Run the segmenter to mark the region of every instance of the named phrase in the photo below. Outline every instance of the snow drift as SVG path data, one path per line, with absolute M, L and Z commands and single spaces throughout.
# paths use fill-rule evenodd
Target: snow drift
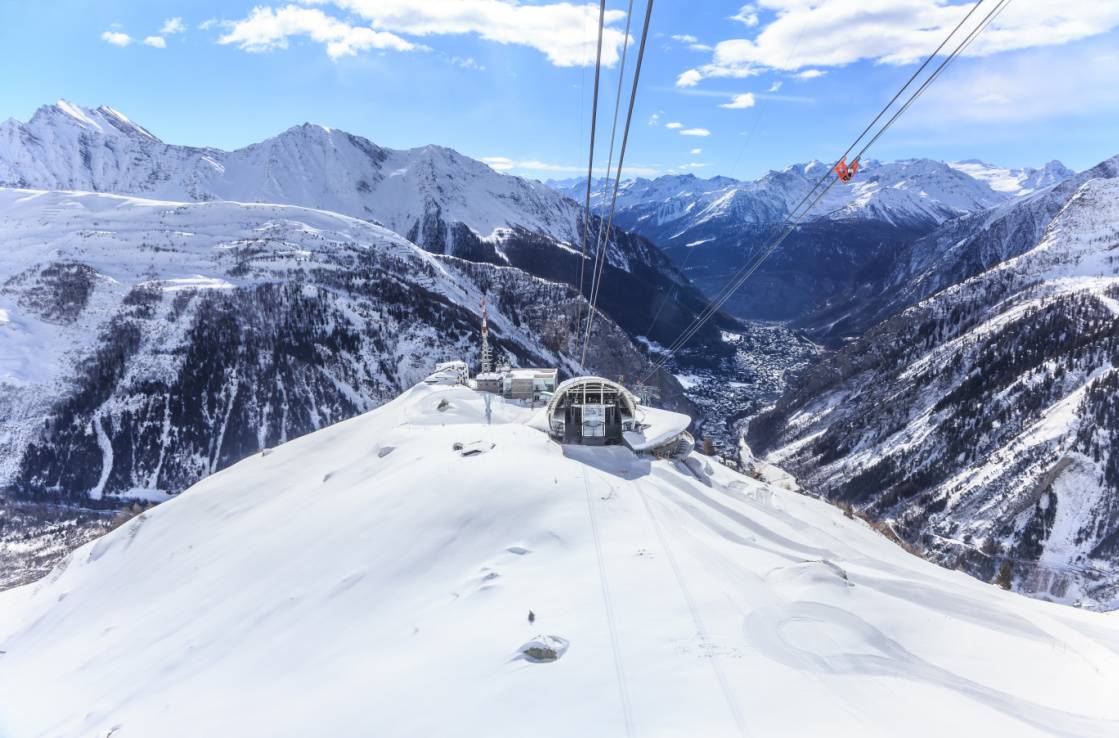
M 873 736 L 1016 735 L 1102 736 L 1119 733 L 1119 622 L 1113 617 L 1029 600 L 917 559 L 827 504 L 745 478 L 695 455 L 682 465 L 639 458 L 623 448 L 562 447 L 548 440 L 532 411 L 492 398 L 461 388 L 419 386 L 374 411 L 244 460 L 74 553 L 39 583 L 0 594 L 0 736 L 385 736 Z M 474 444 L 482 453 L 461 455 L 454 444 Z

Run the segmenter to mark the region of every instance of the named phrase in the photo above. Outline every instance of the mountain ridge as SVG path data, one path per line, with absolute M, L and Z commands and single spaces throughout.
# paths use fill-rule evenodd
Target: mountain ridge
M 1039 215 L 1055 210 L 1029 249 L 1013 243 L 992 266 L 940 290 L 885 320 L 800 377 L 773 408 L 751 421 L 747 437 L 751 446 L 774 462 L 785 464 L 809 489 L 894 526 L 899 535 L 933 559 L 990 580 L 1004 563 L 1020 591 L 1068 603 L 1083 602 L 1114 609 L 1119 603 L 1119 582 L 1114 573 L 1119 556 L 1119 505 L 1119 407 L 1115 403 L 1119 361 L 1119 181 L 1110 160 L 1092 171 L 1104 175 L 1057 185 L 994 216 L 1007 224 L 997 231 L 1028 243 Z M 978 232 L 989 222 L 977 216 L 970 225 Z M 1016 227 L 1014 212 L 1025 222 Z
M 1119 177 L 1119 156 L 1113 156 L 1084 171 L 986 210 L 947 221 L 931 231 L 883 255 L 882 281 L 853 291 L 816 312 L 803 316 L 795 323 L 815 333 L 825 326 L 827 331 L 840 336 L 856 335 L 907 307 L 1018 255 L 1035 246 L 1052 220 L 1074 192 L 1087 181 L 1098 178 L 1109 179 Z
M 833 345 L 847 335 L 828 328 L 839 321 L 830 315 L 844 302 L 880 291 L 898 250 L 954 220 L 1030 196 L 1031 189 L 1072 176 L 1064 166 L 1054 162 L 1041 169 L 1006 170 L 976 162 L 948 163 L 927 159 L 912 159 L 889 162 L 868 160 L 849 184 L 836 183 L 752 278 L 748 287 L 733 294 L 723 307 L 731 314 L 747 320 L 789 321 L 809 331 L 814 340 Z M 730 276 L 783 230 L 788 216 L 820 180 L 834 177 L 823 162 L 813 161 L 774 170 L 748 183 L 724 177 L 703 179 L 691 174 L 627 180 L 620 189 L 616 222 L 651 239 L 707 296 L 719 295 Z M 585 181 L 552 182 L 567 194 L 584 196 Z M 601 210 L 602 187 L 595 187 L 595 201 Z
M 987 208 L 1012 196 L 1017 198 L 1075 174 L 1056 159 L 1039 168 L 1006 169 L 972 159 L 962 162 L 944 162 L 931 159 L 909 159 L 885 162 L 872 159 L 865 161 L 856 178 L 845 187 L 834 187 L 808 219 L 874 219 L 897 224 L 912 220 L 941 222 L 949 217 Z M 631 225 L 647 218 L 660 227 L 695 209 L 684 207 L 665 207 L 663 203 L 688 198 L 699 203 L 697 216 L 661 245 L 668 245 L 699 223 L 733 214 L 740 216 L 739 222 L 756 224 L 783 220 L 812 184 L 824 173 L 827 165 L 815 160 L 769 171 L 755 180 L 739 180 L 721 175 L 705 178 L 689 173 L 623 180 L 619 187 L 618 208 L 621 222 Z M 585 193 L 585 180 L 576 179 L 546 180 L 546 184 L 575 199 Z M 922 206 L 900 197 L 883 203 L 874 202 L 897 194 L 889 191 L 906 186 L 906 180 L 921 180 L 914 197 L 928 201 Z M 601 177 L 592 189 L 592 205 L 601 209 L 606 194 Z M 929 194 L 926 185 L 936 185 Z
M 93 191 L 186 202 L 220 200 L 298 205 L 377 222 L 429 251 L 497 265 L 514 266 L 540 277 L 576 285 L 580 268 L 583 215 L 581 205 L 539 183 L 495 171 L 487 165 L 448 148 L 432 145 L 404 150 L 388 149 L 355 134 L 310 123 L 293 126 L 271 138 L 231 151 L 166 144 L 109 107 L 90 109 L 64 102 L 39 108 L 27 124 L 12 120 L 0 124 L 0 186 L 32 189 Z M 680 329 L 707 306 L 707 300 L 677 271 L 670 260 L 643 238 L 618 230 L 608 242 L 604 280 L 615 287 L 602 293 L 602 309 L 635 336 L 651 323 L 652 314 L 643 303 L 626 297 L 648 291 L 677 291 L 679 310 L 663 316 L 656 326 L 661 341 Z M 705 330 L 698 340 L 716 354 L 721 350 L 717 329 Z M 717 319 L 729 326 L 725 315 Z
M 160 499 L 251 453 L 369 409 L 429 374 L 436 361 L 476 357 L 481 298 L 489 296 L 492 343 L 516 363 L 551 364 L 568 373 L 582 372 L 575 346 L 583 339 L 573 322 L 581 301 L 569 288 L 512 269 L 431 254 L 382 227 L 343 215 L 294 206 L 240 204 L 225 201 L 185 204 L 114 195 L 0 189 L 0 229 L 6 245 L 0 263 L 7 277 L 0 288 L 0 408 L 4 408 L 0 485 L 11 486 L 22 497 L 95 501 L 108 497 Z M 610 376 L 641 373 L 649 363 L 612 321 L 604 318 L 592 336 L 591 367 Z M 675 381 L 662 374 L 667 400 L 687 406 Z

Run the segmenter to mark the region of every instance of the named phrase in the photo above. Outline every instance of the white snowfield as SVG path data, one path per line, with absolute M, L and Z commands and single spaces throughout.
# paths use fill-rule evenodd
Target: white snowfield
M 656 448 L 686 431 L 691 422 L 691 418 L 686 415 L 657 408 L 641 406 L 639 412 L 640 430 L 623 432 L 623 436 L 627 445 L 635 451 L 644 451 Z
M 755 482 L 694 455 L 683 465 L 644 459 L 623 448 L 561 447 L 530 426 L 533 412 L 492 398 L 492 425 L 485 424 L 485 396 L 464 388 L 419 385 L 388 405 L 241 462 L 78 550 L 41 582 L 0 594 L 0 732 L 6 738 L 111 736 L 115 738 L 361 736 L 396 737 L 840 736 L 1119 736 L 1119 619 L 1022 598 L 915 558 L 823 502 Z M 520 654 L 528 646 L 555 650 L 559 661 L 536 664 Z

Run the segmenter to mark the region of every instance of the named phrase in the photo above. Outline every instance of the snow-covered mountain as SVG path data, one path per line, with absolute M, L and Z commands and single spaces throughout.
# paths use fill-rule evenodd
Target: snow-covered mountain
M 915 159 L 890 162 L 868 160 L 848 185 L 833 187 L 811 212 L 808 220 L 875 220 L 895 225 L 926 225 L 991 207 L 1009 198 L 1061 181 L 1073 173 L 1054 160 L 1042 170 L 1004 170 L 977 162 L 946 163 L 927 159 Z M 624 181 L 619 188 L 617 222 L 648 236 L 663 247 L 673 246 L 707 224 L 763 225 L 783 221 L 829 168 L 819 160 L 771 171 L 754 181 L 742 181 L 722 176 L 704 179 L 691 174 L 666 175 L 653 179 L 640 178 Z M 572 179 L 548 182 L 559 191 L 576 200 L 585 195 L 585 181 Z M 592 205 L 599 209 L 609 204 L 609 192 L 600 179 L 592 190 Z
M 91 109 L 61 101 L 40 108 L 26 124 L 11 118 L 0 125 L 0 186 L 55 190 L 76 190 L 140 195 L 171 201 L 223 200 L 293 204 L 379 221 L 386 227 L 430 249 L 449 253 L 455 246 L 455 234 L 448 230 L 439 233 L 433 214 L 446 225 L 464 224 L 480 238 L 498 240 L 504 230 L 517 227 L 576 244 L 581 226 L 579 207 L 540 184 L 496 172 L 484 164 L 439 145 L 399 151 L 377 146 L 363 138 L 315 124 L 296 125 L 273 138 L 232 152 L 167 144 L 111 107 Z
M 821 309 L 798 320 L 799 327 L 837 337 L 857 336 L 876 324 L 925 298 L 993 267 L 1034 247 L 1052 220 L 1079 188 L 1088 180 L 1119 178 L 1119 155 L 1106 160 L 1082 173 L 1063 178 L 1057 183 L 1013 199 L 992 208 L 948 221 L 925 235 L 883 254 L 879 276 L 837 297 Z
M 1004 243 L 994 256 L 1004 260 L 888 319 L 804 375 L 774 409 L 750 423 L 749 439 L 755 450 L 788 467 L 809 488 L 887 522 L 903 538 L 937 560 L 989 579 L 1006 564 L 1019 590 L 1065 602 L 1084 601 L 1119 608 L 1119 197 L 1118 160 L 1096 167 L 1096 177 L 1081 177 L 1072 192 L 1062 183 L 994 213 L 968 219 L 972 234 L 954 245 L 978 261 L 990 257 L 976 250 L 1000 238 Z M 1019 247 L 1059 199 L 1061 205 L 1030 248 Z M 960 255 L 950 250 L 940 255 L 950 268 Z
M 513 266 L 553 281 L 578 283 L 583 221 L 581 206 L 540 183 L 497 172 L 480 162 L 438 145 L 406 150 L 387 149 L 350 133 L 313 124 L 298 125 L 268 140 L 232 151 L 167 144 L 111 107 L 87 108 L 61 101 L 39 109 L 27 123 L 10 119 L 0 124 L 0 187 L 118 193 L 172 201 L 202 202 L 216 200 L 297 205 L 374 221 L 434 253 L 454 255 L 474 261 Z M 676 270 L 669 259 L 644 239 L 620 232 L 609 248 L 600 307 L 635 336 L 651 323 L 647 302 L 632 296 L 677 289 L 680 313 L 662 317 L 655 327 L 659 340 L 667 341 L 707 305 L 705 300 Z M 718 345 L 718 332 L 710 329 L 698 342 Z
M 535 736 L 856 736 L 904 734 L 916 738 L 951 735 L 1100 737 L 1119 733 L 1119 624 L 1114 617 L 1030 600 L 922 561 L 828 504 L 750 479 L 694 455 L 684 463 L 636 457 L 625 448 L 558 447 L 545 436 L 531 410 L 495 401 L 490 425 L 482 397 L 468 389 L 418 387 L 375 411 L 246 459 L 75 552 L 38 584 L 0 593 L 0 730 L 20 738 L 264 736 Z
M 569 374 L 580 371 L 575 313 L 581 301 L 569 288 L 511 269 L 433 255 L 380 226 L 338 214 L 291 206 L 217 202 L 184 204 L 101 194 L 0 189 L 0 462 L 0 484 L 26 496 L 87 502 L 120 496 L 160 500 L 244 456 L 375 407 L 428 374 L 436 361 L 476 357 L 481 297 L 489 298 L 493 338 L 515 363 L 557 366 Z M 608 376 L 639 375 L 649 364 L 617 326 L 605 319 L 594 335 L 589 368 Z M 669 402 L 683 402 L 678 383 L 662 375 Z
M 1072 175 L 1056 161 L 1042 169 L 1003 170 L 976 162 L 946 163 L 924 159 L 890 162 L 868 161 L 849 184 L 833 186 L 800 227 L 727 304 L 727 310 L 739 317 L 769 320 L 799 319 L 863 290 L 877 291 L 885 274 L 881 265 L 889 262 L 896 250 L 946 221 L 986 210 Z M 708 296 L 720 292 L 736 269 L 774 237 L 789 214 L 828 170 L 825 164 L 815 161 L 770 172 L 754 182 L 745 182 L 723 177 L 702 179 L 690 174 L 624 181 L 619 192 L 617 223 L 654 241 Z M 571 180 L 551 183 L 570 197 L 583 197 L 585 183 Z M 600 182 L 595 188 L 595 201 L 601 207 L 605 192 Z
M 1030 168 L 1012 169 L 991 165 L 975 159 L 956 162 L 948 162 L 949 166 L 974 178 L 987 182 L 994 190 L 1016 196 L 1023 196 L 1058 183 L 1074 175 L 1073 171 L 1064 166 L 1061 162 L 1053 160 L 1038 169 Z

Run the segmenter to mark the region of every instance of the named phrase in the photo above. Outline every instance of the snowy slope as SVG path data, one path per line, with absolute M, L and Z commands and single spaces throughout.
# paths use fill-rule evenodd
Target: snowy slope
M 806 486 L 893 524 L 906 539 L 939 561 L 989 580 L 1004 563 L 1011 565 L 1017 589 L 1067 603 L 1081 600 L 1112 608 L 1119 606 L 1119 225 L 1119 179 L 1103 176 L 1086 180 L 1070 194 L 1035 245 L 885 321 L 837 353 L 830 362 L 804 374 L 775 408 L 750 424 L 751 446 L 793 471 Z M 1021 208 L 1032 219 L 1035 206 L 1024 201 Z
M 375 411 L 245 460 L 79 550 L 40 583 L 0 594 L 0 735 L 28 738 L 190 736 L 543 736 L 892 736 L 998 735 L 1099 737 L 1119 732 L 1119 624 L 1114 617 L 1031 601 L 919 560 L 823 502 L 755 482 L 693 455 L 688 467 L 638 458 L 624 448 L 561 448 L 536 429 L 531 411 L 494 401 L 492 425 L 486 425 L 483 397 L 469 390 L 420 386 Z M 533 664 L 520 654 L 533 643 L 556 649 L 558 662 Z
M 160 500 L 244 456 L 377 406 L 428 374 L 436 361 L 476 357 L 481 297 L 489 297 L 493 341 L 514 363 L 557 366 L 567 373 L 578 371 L 576 313 L 581 301 L 567 288 L 518 271 L 433 255 L 380 226 L 338 214 L 290 206 L 217 202 L 188 204 L 97 194 L 0 189 L 0 448 L 0 485 L 25 494 L 84 501 L 123 496 Z M 642 373 L 649 365 L 614 323 L 604 319 L 592 337 L 591 361 L 607 376 Z M 679 386 L 665 377 L 667 396 L 680 400 Z
M 994 190 L 1018 196 L 1023 196 L 1060 182 L 1076 174 L 1060 162 L 1055 160 L 1049 162 L 1039 169 L 1031 168 L 1011 169 L 992 165 L 973 159 L 956 162 L 948 162 L 949 166 L 974 178 L 988 183 Z

